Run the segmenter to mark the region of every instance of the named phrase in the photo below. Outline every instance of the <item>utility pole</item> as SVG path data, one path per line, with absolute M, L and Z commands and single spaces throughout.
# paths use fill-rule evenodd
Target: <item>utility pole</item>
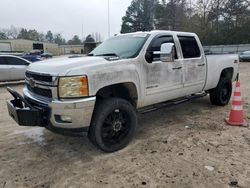
M 82 35 L 82 42 L 85 42 L 83 40 L 84 40 L 83 27 L 83 23 L 82 25 L 82 34 L 81 32 Z
M 108 0 L 108 37 L 110 37 L 110 1 Z

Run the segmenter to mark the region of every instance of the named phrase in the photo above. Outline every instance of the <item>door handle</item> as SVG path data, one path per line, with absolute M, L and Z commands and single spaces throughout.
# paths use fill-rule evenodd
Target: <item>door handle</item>
M 183 68 L 181 67 L 178 67 L 174 68 L 171 69 L 175 70 L 179 70 Z
M 201 66 L 199 67 L 204 66 L 205 66 L 205 64 L 198 64 L 198 66 Z

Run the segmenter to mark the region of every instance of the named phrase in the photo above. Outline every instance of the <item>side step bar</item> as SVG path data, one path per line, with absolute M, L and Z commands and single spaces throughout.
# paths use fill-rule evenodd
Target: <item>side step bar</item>
M 208 94 L 205 92 L 201 92 L 203 93 L 199 93 L 187 96 L 173 100 L 168 101 L 161 103 L 157 104 L 147 107 L 139 109 L 138 112 L 144 114 L 154 111 L 167 107 L 168 107 L 179 104 L 189 101 L 199 98 L 204 97 Z

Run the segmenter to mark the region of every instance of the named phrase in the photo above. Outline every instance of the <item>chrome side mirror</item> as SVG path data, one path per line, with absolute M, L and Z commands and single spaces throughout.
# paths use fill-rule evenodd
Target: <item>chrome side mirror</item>
M 161 45 L 160 56 L 160 60 L 163 62 L 173 62 L 174 60 L 175 55 L 174 52 L 174 43 L 164 43 Z

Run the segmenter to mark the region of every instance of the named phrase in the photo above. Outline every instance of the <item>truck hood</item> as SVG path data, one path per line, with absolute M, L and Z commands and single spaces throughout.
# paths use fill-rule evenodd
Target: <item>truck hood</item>
M 35 63 L 31 64 L 28 68 L 27 70 L 33 72 L 43 73 L 48 74 L 54 75 L 63 76 L 67 75 L 72 69 L 83 69 L 95 66 L 109 63 L 110 62 L 101 57 L 91 57 L 87 56 L 85 57 L 78 57 L 72 58 L 66 57 L 60 58 L 56 58 Z

